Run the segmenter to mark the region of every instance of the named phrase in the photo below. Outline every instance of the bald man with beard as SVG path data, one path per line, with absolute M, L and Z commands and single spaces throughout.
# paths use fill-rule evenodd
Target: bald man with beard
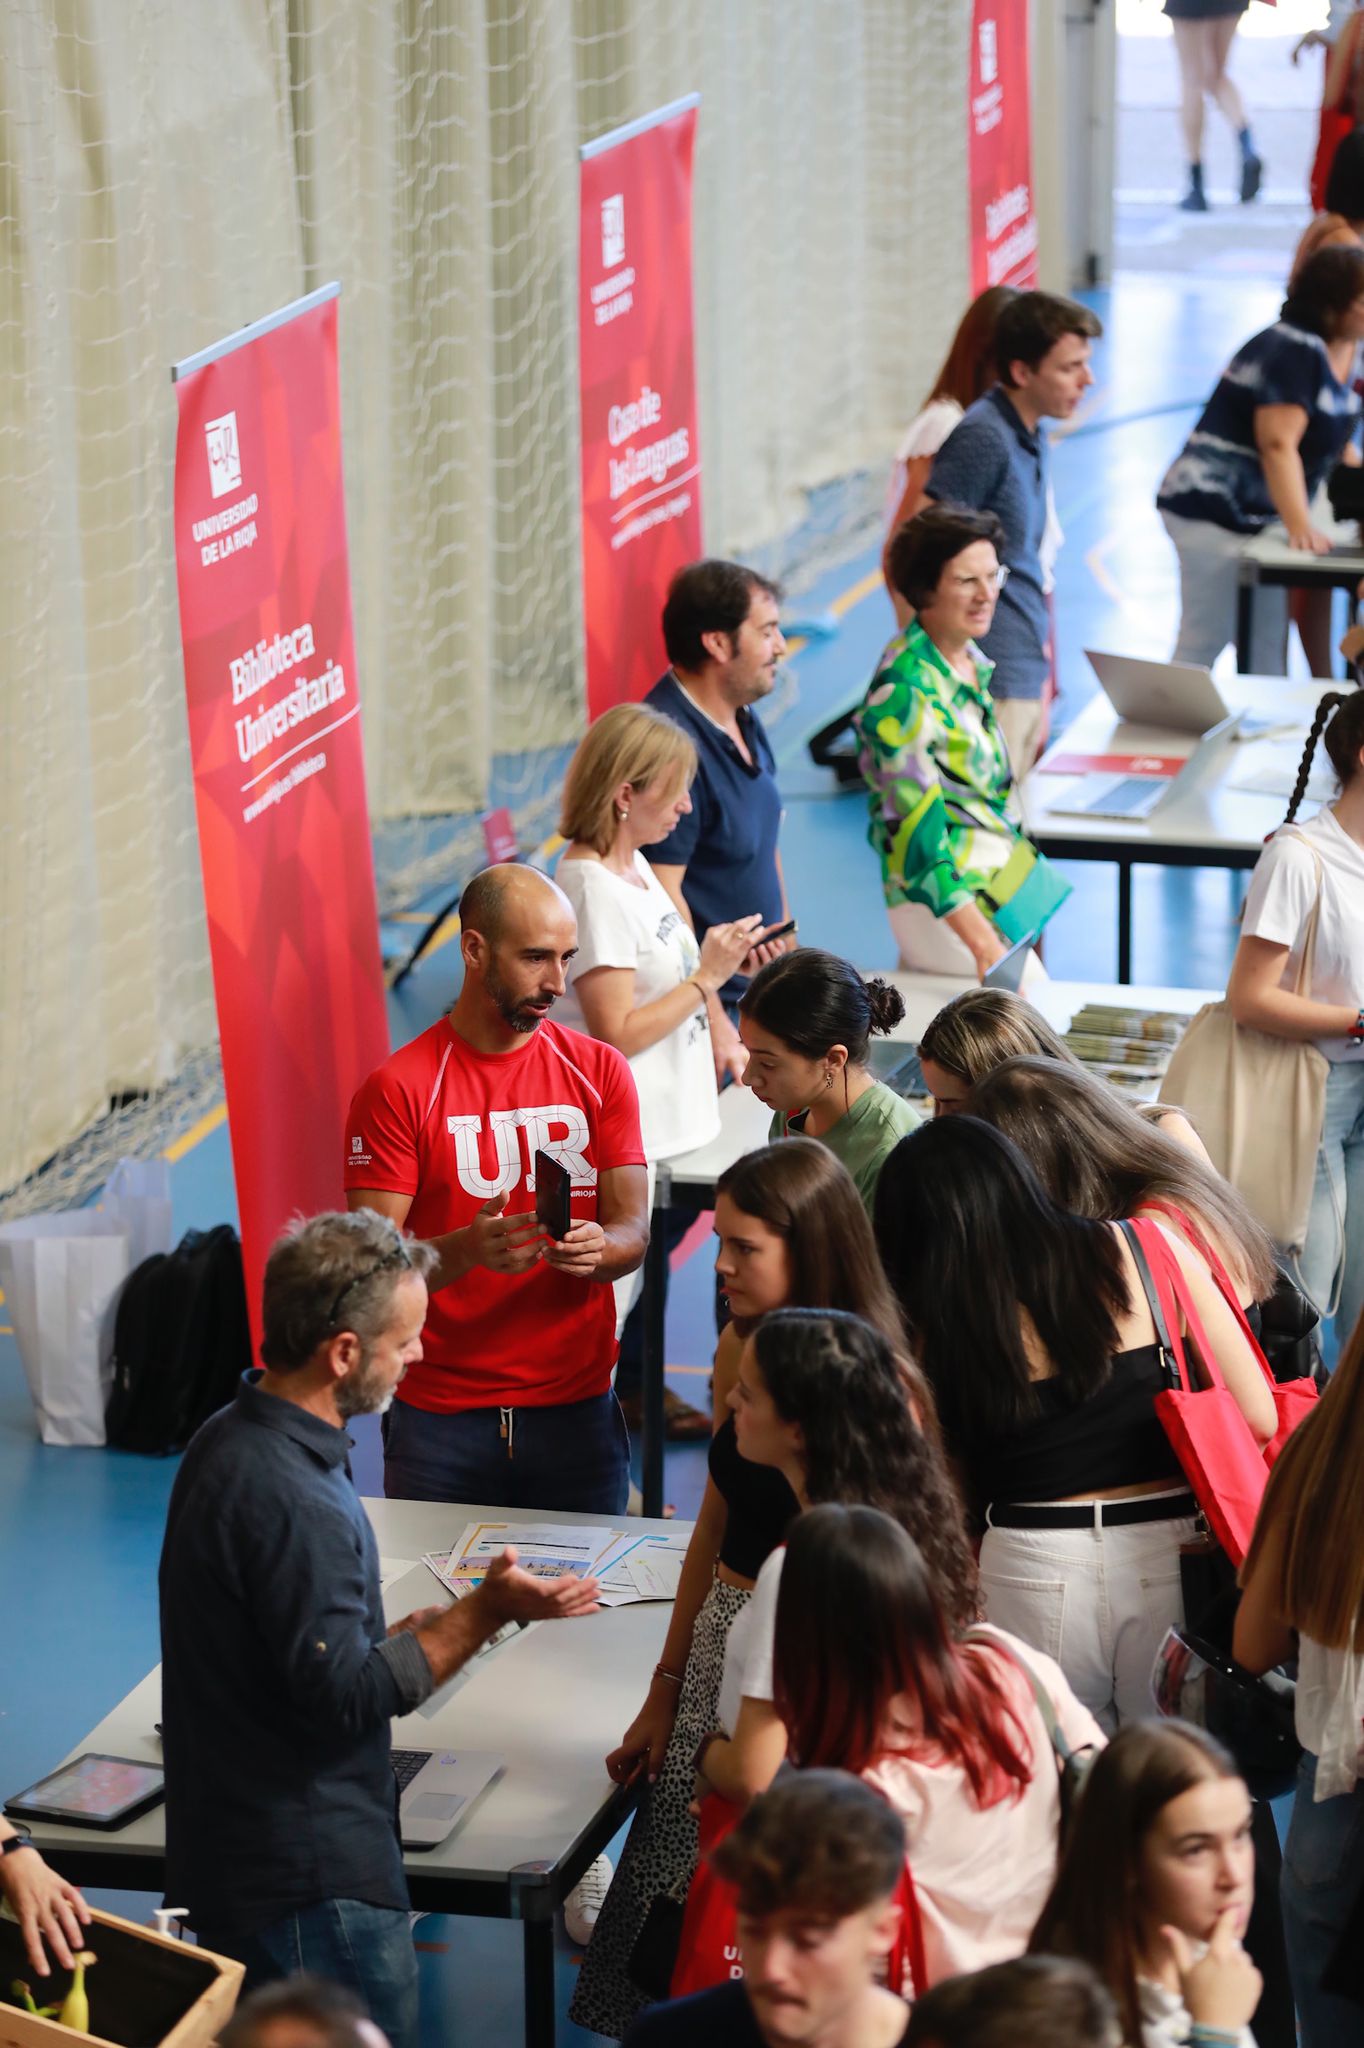
M 475 876 L 460 902 L 464 984 L 450 1012 L 371 1074 L 354 1097 L 347 1126 L 345 1170 L 348 1205 L 372 1208 L 436 1247 L 421 1361 L 411 1367 L 385 1422 L 385 1488 L 387 1496 L 605 1514 L 624 1513 L 629 1492 L 628 1434 L 610 1383 L 616 1352 L 613 1282 L 640 1265 L 648 1244 L 647 1179 L 635 1087 L 627 1061 L 611 1047 L 550 1020 L 578 940 L 572 907 L 554 883 L 531 867 L 502 863 Z M 535 1217 L 535 1154 L 542 1149 L 569 1172 L 571 1228 L 557 1243 L 545 1234 Z

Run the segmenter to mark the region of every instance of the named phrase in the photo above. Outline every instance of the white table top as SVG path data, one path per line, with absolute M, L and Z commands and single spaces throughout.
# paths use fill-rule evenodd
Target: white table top
M 1124 722 L 1100 690 L 1052 745 L 1022 787 L 1029 834 L 1064 856 L 1063 841 L 1112 844 L 1113 848 L 1215 848 L 1257 855 L 1266 837 L 1282 822 L 1287 798 L 1235 789 L 1229 785 L 1263 766 L 1281 762 L 1303 744 L 1321 693 L 1338 686 L 1327 680 L 1303 682 L 1271 677 L 1238 676 L 1217 681 L 1228 707 L 1293 717 L 1300 734 L 1246 741 L 1225 737 L 1196 771 L 1192 786 L 1182 787 L 1148 819 L 1130 821 L 1063 813 L 1053 805 L 1073 791 L 1078 778 L 1048 772 L 1044 763 L 1055 755 L 1074 752 L 1089 755 L 1148 753 L 1187 757 L 1195 743 L 1193 736 L 1168 729 Z
M 767 1144 L 772 1114 L 746 1087 L 730 1086 L 720 1096 L 720 1131 L 712 1141 L 667 1163 L 672 1185 L 677 1192 L 705 1192 L 736 1159 Z M 1045 980 L 1028 989 L 1028 1000 L 1059 1031 L 1065 1031 L 1076 1012 L 1089 1002 L 1190 1014 L 1222 994 L 1218 991 Z M 889 1035 L 893 1042 L 916 1044 L 939 1009 L 972 984 L 954 977 L 885 972 L 882 977 L 901 990 L 906 1006 L 905 1018 Z
M 1248 539 L 1242 549 L 1243 581 L 1255 581 L 1263 570 L 1294 573 L 1295 578 L 1305 581 L 1352 575 L 1364 577 L 1364 545 L 1356 522 L 1329 522 L 1323 529 L 1332 537 L 1333 545 L 1328 555 L 1317 556 L 1289 546 L 1287 541 L 1268 531 Z
M 669 1602 L 615 1608 L 570 1621 L 537 1624 L 491 1652 L 423 1708 L 394 1724 L 395 1747 L 481 1749 L 505 1757 L 505 1770 L 443 1845 L 404 1856 L 409 1875 L 498 1884 L 517 1871 L 533 1877 L 556 1866 L 618 1793 L 605 1772 L 604 1757 L 615 1747 L 642 1702 L 672 1614 Z M 453 1543 L 466 1523 L 495 1511 L 498 1519 L 609 1524 L 634 1531 L 689 1532 L 685 1522 L 479 1508 L 474 1506 L 365 1499 L 383 1558 L 412 1560 Z M 158 1666 L 71 1752 L 100 1751 L 159 1764 L 160 1671 Z M 91 1857 L 145 1854 L 152 1865 L 164 1855 L 164 1806 L 112 1833 L 35 1824 L 32 1832 L 44 1849 L 70 1848 Z M 384 1594 L 389 1621 L 449 1597 L 427 1568 L 419 1563 Z

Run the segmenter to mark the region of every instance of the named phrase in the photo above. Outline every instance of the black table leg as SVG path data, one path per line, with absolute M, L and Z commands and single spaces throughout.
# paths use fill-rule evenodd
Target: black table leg
M 554 2048 L 556 2026 L 554 1928 L 553 1918 L 543 1919 L 527 1919 L 523 1924 L 523 1972 L 525 2021 L 524 2026 L 525 2048 Z
M 1238 585 L 1236 643 L 1237 670 L 1239 674 L 1251 674 L 1251 649 L 1255 585 L 1243 579 Z
M 642 1470 L 641 1487 L 644 1515 L 658 1517 L 663 1512 L 665 1347 L 666 1273 L 668 1246 L 664 1226 L 670 1191 L 666 1168 L 660 1167 L 651 1222 L 650 1244 L 645 1258 L 642 1300 Z
M 1132 864 L 1130 859 L 1120 859 L 1117 864 L 1118 872 L 1118 920 L 1117 979 L 1120 984 L 1130 984 L 1132 963 Z

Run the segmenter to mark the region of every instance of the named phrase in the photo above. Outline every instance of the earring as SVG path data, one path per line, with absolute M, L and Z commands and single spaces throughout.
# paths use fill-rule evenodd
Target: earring
M 831 1089 L 833 1085 L 833 1076 L 832 1072 L 826 1070 L 825 1085 L 827 1089 Z
M 629 814 L 629 807 L 617 806 L 617 814 L 619 819 L 623 822 L 628 820 Z

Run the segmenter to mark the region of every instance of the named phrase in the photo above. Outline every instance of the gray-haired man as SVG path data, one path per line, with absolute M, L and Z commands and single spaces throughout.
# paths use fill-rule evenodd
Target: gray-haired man
M 246 1988 L 303 1970 L 354 1986 L 396 2048 L 416 2048 L 417 1978 L 398 1835 L 389 1720 L 421 1703 L 505 1622 L 579 1614 L 596 1605 L 592 1581 L 532 1581 L 506 1552 L 477 1593 L 449 1608 L 421 1610 L 385 1632 L 375 1538 L 350 1478 L 348 1418 L 385 1409 L 408 1366 L 419 1358 L 433 1251 L 369 1210 L 318 1216 L 288 1232 L 271 1251 L 264 1282 L 263 1372 L 246 1373 L 234 1403 L 206 1422 L 186 1451 L 170 1500 L 160 1571 L 168 1894 L 185 1903 L 202 1943 L 247 1963 Z

